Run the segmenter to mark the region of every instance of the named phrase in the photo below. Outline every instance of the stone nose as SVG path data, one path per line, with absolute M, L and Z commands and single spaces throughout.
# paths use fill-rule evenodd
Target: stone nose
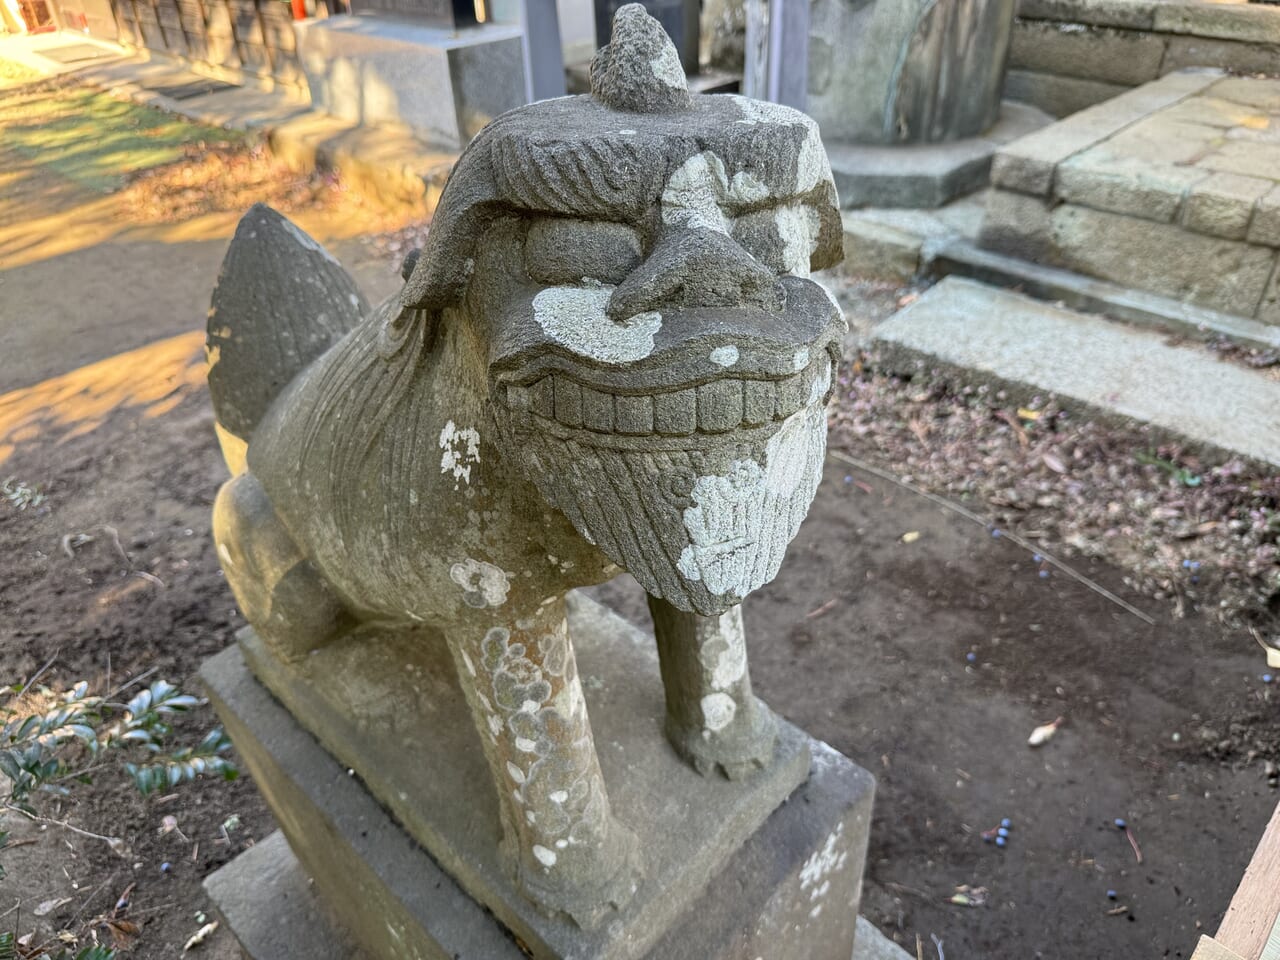
M 775 311 L 782 310 L 784 295 L 776 274 L 753 258 L 744 248 L 724 233 L 705 229 L 670 229 L 664 234 L 646 260 L 615 289 L 606 310 L 611 318 L 619 320 L 668 306 L 695 307 L 726 307 L 748 305 Z

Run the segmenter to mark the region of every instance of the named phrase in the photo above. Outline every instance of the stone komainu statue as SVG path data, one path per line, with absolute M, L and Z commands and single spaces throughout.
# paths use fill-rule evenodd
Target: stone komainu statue
M 233 474 L 214 507 L 214 533 L 225 574 L 248 621 L 280 659 L 298 658 L 361 624 L 416 631 L 449 645 L 498 788 L 510 867 L 522 890 L 542 906 L 588 925 L 628 897 L 641 866 L 636 840 L 610 813 L 565 620 L 565 591 L 630 571 L 651 595 L 673 746 L 700 770 L 739 777 L 770 761 L 776 737 L 774 717 L 751 695 L 739 603 L 775 575 L 818 486 L 825 449 L 825 409 L 845 325 L 838 306 L 808 274 L 840 260 L 842 233 L 830 169 L 814 122 L 795 110 L 732 96 L 690 96 L 674 46 L 640 6 L 619 10 L 611 42 L 592 63 L 592 94 L 536 103 L 497 118 L 467 147 L 446 187 L 423 252 L 406 260 L 402 293 L 371 310 L 340 266 L 315 242 L 270 209 L 257 205 L 241 221 L 223 265 L 208 322 L 209 380 L 220 437 Z

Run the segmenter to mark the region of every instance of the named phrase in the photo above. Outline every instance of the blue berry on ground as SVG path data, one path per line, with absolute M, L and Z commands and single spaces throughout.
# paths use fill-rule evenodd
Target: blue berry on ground
M 171 868 L 171 864 L 167 861 L 160 864 L 160 869 L 162 873 L 166 873 L 170 872 Z
M 1009 837 L 1009 830 L 1004 827 L 1000 827 L 997 832 L 998 837 L 1005 838 Z
M 1038 574 L 1040 578 L 1044 579 L 1049 577 L 1050 574 L 1048 570 L 1040 570 Z
M 1125 829 L 1127 826 L 1127 822 L 1122 818 L 1116 818 L 1114 821 L 1115 826 L 1119 829 Z
M 1011 829 L 1013 825 L 1011 819 L 1005 817 L 1000 822 L 1000 827 L 1007 829 Z
M 1107 892 L 1108 899 L 1112 900 L 1116 900 L 1118 896 L 1117 892 L 1110 888 Z
M 967 662 L 971 663 L 975 663 L 977 659 L 977 655 L 973 652 L 969 652 L 966 656 Z
M 998 847 L 1004 847 L 1007 842 L 1006 838 L 1002 836 L 997 836 L 995 842 Z

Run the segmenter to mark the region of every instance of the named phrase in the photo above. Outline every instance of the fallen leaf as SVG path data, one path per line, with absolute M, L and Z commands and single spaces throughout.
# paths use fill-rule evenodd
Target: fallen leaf
M 118 920 L 108 919 L 106 923 L 111 935 L 114 948 L 122 951 L 131 949 L 136 943 L 141 933 L 141 927 L 135 922 L 128 920 Z
M 1060 458 L 1052 453 L 1047 452 L 1042 455 L 1042 463 L 1052 471 L 1059 474 L 1064 474 L 1068 471 Z
M 61 906 L 71 902 L 70 898 L 56 898 L 44 901 L 34 908 L 33 912 L 35 916 L 42 917 L 47 915 Z
M 202 944 L 215 932 L 218 927 L 218 921 L 213 921 L 202 926 L 184 945 L 183 951 L 186 952 L 197 946 Z
M 1018 408 L 1017 413 L 1019 418 L 1031 421 L 1038 421 L 1041 416 L 1041 412 L 1027 408 Z
M 1039 726 L 1033 730 L 1028 740 L 1028 744 L 1032 747 L 1038 747 L 1049 741 L 1055 734 L 1064 721 L 1064 719 L 1060 717 L 1050 723 Z
M 903 534 L 901 538 L 901 542 L 908 544 L 912 543 L 919 539 L 921 535 L 921 532 L 912 530 Z

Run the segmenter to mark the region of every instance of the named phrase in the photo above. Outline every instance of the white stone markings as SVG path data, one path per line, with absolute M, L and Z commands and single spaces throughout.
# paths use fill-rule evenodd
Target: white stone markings
M 665 44 L 659 56 L 650 60 L 650 67 L 654 76 L 664 85 L 679 90 L 687 90 L 687 84 L 684 72 L 678 55 L 674 47 L 670 44 Z
M 700 702 L 703 716 L 705 730 L 714 732 L 723 729 L 732 722 L 736 714 L 736 703 L 730 695 L 722 692 L 714 692 L 703 697 Z
M 829 160 L 823 147 L 817 123 L 806 115 L 795 109 L 775 103 L 754 100 L 731 94 L 743 113 L 743 118 L 735 122 L 750 125 L 759 123 L 803 126 L 806 132 L 797 159 L 797 173 L 796 192 L 800 194 L 806 193 L 824 181 L 832 181 L 832 175 Z
M 659 312 L 647 312 L 635 315 L 622 324 L 607 316 L 606 308 L 615 287 L 608 285 L 585 285 L 581 286 L 556 286 L 545 288 L 532 300 L 534 318 L 544 332 L 573 352 L 606 363 L 634 362 L 649 356 L 654 348 L 654 337 L 663 323 Z
M 497 607 L 505 603 L 510 587 L 509 580 L 505 572 L 498 567 L 483 561 L 468 558 L 463 562 L 453 564 L 450 570 L 450 579 L 466 592 L 465 601 L 469 606 L 482 607 Z
M 821 405 L 811 405 L 788 418 L 766 444 L 762 463 L 754 459 L 734 460 L 726 474 L 698 477 L 691 493 L 692 506 L 685 509 L 682 520 L 690 539 L 677 562 L 678 571 L 690 581 L 702 581 L 712 594 L 743 597 L 776 576 L 787 546 L 798 530 L 819 484 L 826 444 L 826 413 Z
M 722 159 L 712 151 L 704 151 L 689 158 L 668 178 L 661 200 L 663 223 L 695 229 L 704 229 L 729 235 L 733 223 L 721 208 L 728 203 L 741 205 L 762 201 L 771 196 L 768 187 L 758 178 L 749 172 L 741 171 L 729 179 Z
M 710 354 L 710 360 L 714 363 L 724 368 L 729 368 L 738 362 L 739 356 L 739 351 L 737 347 L 730 345 L 714 348 Z
M 450 419 L 440 433 L 439 446 L 442 451 L 441 464 L 441 473 L 452 473 L 456 491 L 461 483 L 469 483 L 472 467 L 480 462 L 480 435 L 475 428 L 459 428 Z
M 806 278 L 810 276 L 810 261 L 820 229 L 820 220 L 817 210 L 806 204 L 795 202 L 779 207 L 774 214 L 776 230 L 783 243 L 783 264 L 785 271 L 793 275 Z
M 844 869 L 848 859 L 848 850 L 837 852 L 837 846 L 841 843 L 844 824 L 842 823 L 828 837 L 822 849 L 815 852 L 807 859 L 799 874 L 801 890 L 809 892 L 810 900 L 814 904 L 809 913 L 810 917 L 815 918 L 822 912 L 822 901 L 831 888 L 830 876 Z
M 727 690 L 742 679 L 747 669 L 747 656 L 741 606 L 735 606 L 720 616 L 716 639 L 710 644 L 721 648 L 716 651 L 714 664 L 712 668 L 712 687 L 718 691 Z

